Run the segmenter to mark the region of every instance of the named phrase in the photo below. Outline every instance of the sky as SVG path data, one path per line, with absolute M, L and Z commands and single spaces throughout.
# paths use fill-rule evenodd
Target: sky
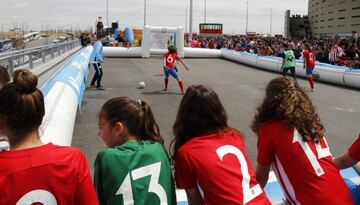
M 138 28 L 142 28 L 144 21 L 144 0 L 36 0 L 0 0 L 0 31 L 5 31 L 15 27 L 24 28 L 25 30 L 60 29 L 70 28 L 77 29 L 85 29 L 94 26 L 97 16 L 103 16 L 103 20 L 106 25 L 106 5 L 108 1 L 109 12 L 108 17 L 110 24 L 114 21 L 118 20 L 121 28 L 128 26 Z M 223 23 L 224 33 L 235 34 L 241 34 L 245 33 L 246 27 L 246 0 L 197 0 L 193 0 L 193 31 L 198 31 L 198 24 L 204 22 L 205 1 L 206 1 L 206 13 L 208 23 Z M 284 16 L 287 9 L 291 10 L 291 14 L 307 14 L 308 0 L 249 0 L 248 8 L 249 12 L 248 23 L 248 31 L 267 34 L 270 34 L 270 17 L 272 8 L 272 24 L 271 28 L 272 34 L 283 34 L 284 26 Z M 180 26 L 185 27 L 186 19 L 189 21 L 189 10 L 190 0 L 146 0 L 147 6 L 147 24 L 153 26 Z M 186 10 L 188 10 L 187 19 L 186 16 Z M 185 30 L 188 31 L 189 27 Z

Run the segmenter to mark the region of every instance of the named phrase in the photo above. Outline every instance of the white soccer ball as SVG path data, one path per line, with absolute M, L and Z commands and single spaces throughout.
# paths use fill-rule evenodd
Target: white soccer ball
M 145 83 L 141 81 L 140 83 L 139 81 L 138 87 L 139 89 L 143 89 L 145 87 Z

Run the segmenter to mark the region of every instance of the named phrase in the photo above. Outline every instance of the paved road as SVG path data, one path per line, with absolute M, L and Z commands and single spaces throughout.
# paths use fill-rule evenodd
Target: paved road
M 101 106 L 107 99 L 118 96 L 129 96 L 147 101 L 152 107 L 156 118 L 160 125 L 162 134 L 165 139 L 167 149 L 173 137 L 171 131 L 181 97 L 176 80 L 171 79 L 168 92 L 159 91 L 163 88 L 162 62 L 161 58 L 143 59 L 126 59 L 107 58 L 103 66 L 104 70 L 103 85 L 107 87 L 105 91 L 89 90 L 85 93 L 85 101 L 82 108 L 82 113 L 77 115 L 73 141 L 73 145 L 82 149 L 88 158 L 91 170 L 97 152 L 105 147 L 97 135 L 97 128 L 96 115 Z M 217 59 L 184 59 L 192 70 L 188 72 L 181 69 L 182 77 L 186 86 L 193 84 L 206 84 L 213 88 L 219 95 L 228 113 L 230 125 L 237 128 L 245 135 L 247 150 L 253 163 L 256 159 L 256 137 L 249 127 L 257 106 L 263 98 L 266 83 L 279 74 L 262 71 L 229 61 Z M 334 156 L 344 152 L 355 139 L 360 131 L 360 91 L 326 84 L 317 84 L 315 93 L 308 93 L 316 106 L 321 118 L 325 125 L 327 141 Z M 142 91 L 136 88 L 139 81 L 144 81 L 147 85 Z M 307 88 L 309 87 L 307 81 L 300 79 L 299 84 Z
M 41 46 L 46 45 L 50 43 L 52 39 L 53 38 L 50 37 L 46 38 L 41 38 L 37 40 L 29 42 L 25 44 L 25 48 L 29 48 Z

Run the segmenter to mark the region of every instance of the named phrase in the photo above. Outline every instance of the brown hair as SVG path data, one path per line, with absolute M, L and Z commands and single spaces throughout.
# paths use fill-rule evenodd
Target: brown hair
M 169 46 L 168 47 L 168 51 L 173 54 L 176 54 L 177 52 L 177 50 L 175 46 L 171 45 Z
M 228 120 L 226 112 L 217 94 L 211 89 L 205 86 L 201 85 L 191 85 L 186 91 L 184 96 L 181 101 L 177 114 L 176 120 L 173 126 L 173 132 L 175 137 L 171 143 L 172 148 L 173 146 L 172 160 L 174 164 L 176 157 L 176 153 L 179 148 L 188 141 L 192 139 L 213 131 L 219 131 L 227 127 L 228 127 Z
M 9 82 L 10 80 L 9 74 L 6 68 L 5 67 L 0 65 L 0 86 L 3 86 Z
M 265 99 L 264 99 L 262 104 L 258 108 L 252 123 L 251 128 L 256 134 L 263 123 L 268 123 L 274 120 L 280 120 L 292 127 L 297 129 L 302 136 L 304 142 L 305 141 L 314 140 L 315 142 L 319 142 L 319 138 L 323 137 L 324 127 L 310 99 L 303 89 L 299 87 L 297 81 L 288 77 L 279 77 L 270 81 L 267 87 Z
M 6 129 L 9 133 L 6 133 L 10 141 L 17 142 L 25 135 L 30 132 L 36 130 L 40 127 L 45 112 L 44 99 L 41 91 L 37 89 L 38 78 L 34 75 L 27 69 L 21 69 L 14 72 L 14 81 L 11 83 L 5 85 L 0 91 L 0 119 L 4 122 Z
M 125 126 L 129 135 L 136 136 L 140 140 L 148 140 L 152 142 L 158 142 L 162 144 L 164 143 L 164 141 L 160 134 L 160 130 L 158 125 L 153 115 L 153 113 L 149 105 L 144 101 L 131 99 L 127 97 L 117 97 L 109 100 L 103 105 L 99 114 L 99 117 L 104 119 L 111 125 L 109 126 L 114 126 L 118 122 L 124 123 Z

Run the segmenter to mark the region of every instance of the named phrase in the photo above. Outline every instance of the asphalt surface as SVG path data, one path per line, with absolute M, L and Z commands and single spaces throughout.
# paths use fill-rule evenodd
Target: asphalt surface
M 49 37 L 45 38 L 47 37 L 43 38 L 41 38 L 37 40 L 25 43 L 25 48 L 29 48 L 41 46 L 49 44 L 53 38 Z
M 163 87 L 162 59 L 158 57 L 148 59 L 114 58 L 106 58 L 103 64 L 104 74 L 102 84 L 106 88 L 104 92 L 89 88 L 85 93 L 83 106 L 77 116 L 74 131 L 73 146 L 80 148 L 87 156 L 91 170 L 97 153 L 105 147 L 97 135 L 97 126 L 96 115 L 103 103 L 110 98 L 120 96 L 127 96 L 137 99 L 144 100 L 150 104 L 160 126 L 161 132 L 165 140 L 167 150 L 173 137 L 172 132 L 172 127 L 181 98 L 179 88 L 175 79 L 170 79 L 168 92 L 161 91 Z M 192 84 L 204 84 L 209 86 L 217 92 L 228 114 L 230 125 L 240 130 L 245 136 L 247 151 L 254 166 L 256 161 L 256 136 L 251 130 L 249 126 L 253 118 L 256 108 L 263 99 L 266 85 L 273 78 L 279 76 L 278 74 L 260 70 L 226 60 L 216 59 L 184 59 L 191 70 L 187 73 L 180 65 L 181 76 L 186 87 Z M 308 92 L 316 107 L 326 129 L 326 138 L 334 157 L 346 151 L 349 146 L 357 137 L 360 132 L 360 91 L 322 83 L 316 83 L 316 93 Z M 299 84 L 309 90 L 309 85 L 307 81 L 299 78 Z M 137 83 L 143 80 L 146 84 L 145 89 L 137 89 Z M 88 80 L 91 80 L 93 73 L 92 67 Z

